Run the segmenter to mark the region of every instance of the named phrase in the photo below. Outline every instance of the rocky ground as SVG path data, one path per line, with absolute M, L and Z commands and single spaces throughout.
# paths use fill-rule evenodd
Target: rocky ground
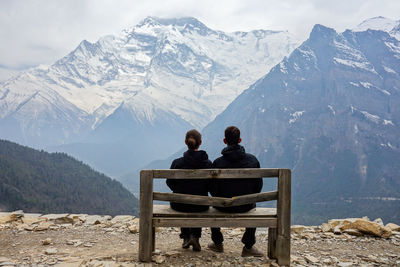
M 223 229 L 225 240 L 225 252 L 217 254 L 205 248 L 210 240 L 210 229 L 204 229 L 203 236 L 201 240 L 202 252 L 195 252 L 181 248 L 181 241 L 178 236 L 179 228 L 163 228 L 157 229 L 156 240 L 156 250 L 151 264 L 138 263 L 138 219 L 131 216 L 119 216 L 112 218 L 108 216 L 91 216 L 83 214 L 52 214 L 48 215 L 28 214 L 19 211 L 12 213 L 0 213 L 0 266 L 106 266 L 246 266 L 277 266 L 276 262 L 271 260 L 267 257 L 257 258 L 252 257 L 246 258 L 240 257 L 242 246 L 240 240 L 244 229 Z M 356 219 L 332 220 L 320 226 L 292 226 L 291 266 L 400 266 L 400 227 L 394 224 L 388 224 L 384 226 L 381 220 L 370 221 L 366 218 Z M 268 239 L 266 229 L 257 229 L 257 248 L 266 252 Z

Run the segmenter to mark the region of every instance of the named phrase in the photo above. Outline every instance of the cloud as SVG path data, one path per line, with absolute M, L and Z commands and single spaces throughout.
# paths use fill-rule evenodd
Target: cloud
M 226 31 L 247 31 L 255 29 L 288 30 L 300 38 L 306 39 L 314 24 L 322 24 L 340 31 L 353 27 L 368 18 L 381 15 L 394 19 L 399 19 L 400 9 L 400 1 L 386 0 L 340 0 L 332 1 L 310 0 L 285 1 L 277 0 L 185 0 L 149 0 L 145 1 L 131 0 L 74 0 L 64 1 L 42 0 L 21 0 L 19 1 L 0 1 L 0 61 L 7 66 L 14 68 L 39 64 L 48 64 L 53 62 L 70 52 L 84 39 L 93 42 L 97 41 L 99 37 L 109 34 L 118 34 L 122 29 L 136 25 L 141 20 L 148 16 L 171 17 L 194 16 L 211 28 Z

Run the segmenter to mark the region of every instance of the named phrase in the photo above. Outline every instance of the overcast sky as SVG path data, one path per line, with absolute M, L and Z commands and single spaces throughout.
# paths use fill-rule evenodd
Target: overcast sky
M 190 16 L 195 17 L 212 29 L 227 31 L 247 31 L 255 29 L 286 30 L 305 40 L 316 23 L 334 28 L 339 31 L 354 27 L 366 19 L 377 16 L 382 16 L 396 20 L 400 20 L 400 0 L 337 0 L 333 1 L 319 0 L 187 0 L 68 0 L 61 1 L 49 0 L 0 0 L 0 81 L 17 72 L 39 64 L 49 64 L 62 57 L 72 50 L 84 39 L 94 42 L 101 36 L 109 34 L 118 34 L 122 29 L 133 26 L 143 19 L 148 16 L 167 17 L 177 17 Z

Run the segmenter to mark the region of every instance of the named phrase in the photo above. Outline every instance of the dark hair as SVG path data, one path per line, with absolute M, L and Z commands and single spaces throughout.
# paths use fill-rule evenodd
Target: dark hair
M 185 142 L 189 149 L 193 150 L 198 148 L 200 146 L 201 142 L 201 135 L 197 130 L 193 129 L 191 130 L 190 130 L 186 133 Z
M 230 126 L 225 129 L 225 139 L 228 145 L 234 145 L 239 143 L 240 135 L 240 131 L 237 127 L 233 126 Z

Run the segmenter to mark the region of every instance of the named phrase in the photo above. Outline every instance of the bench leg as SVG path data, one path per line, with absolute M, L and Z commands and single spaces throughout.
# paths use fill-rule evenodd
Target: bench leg
M 146 225 L 143 223 L 141 218 L 140 221 L 139 242 L 139 260 L 143 262 L 151 262 L 151 258 L 153 249 L 153 239 L 152 228 L 151 224 Z
M 279 265 L 281 265 L 290 266 L 290 237 L 288 238 L 281 235 L 279 235 L 277 236 L 276 245 L 276 258 Z
M 268 228 L 268 257 L 271 259 L 276 259 L 276 243 L 277 229 L 275 228 Z
M 152 220 L 153 214 L 153 175 L 152 171 L 142 170 L 140 174 L 140 207 L 139 230 L 139 261 L 147 262 L 151 262 L 151 259 L 153 247 L 153 224 Z
M 155 227 L 152 227 L 152 252 L 156 251 L 155 250 Z

